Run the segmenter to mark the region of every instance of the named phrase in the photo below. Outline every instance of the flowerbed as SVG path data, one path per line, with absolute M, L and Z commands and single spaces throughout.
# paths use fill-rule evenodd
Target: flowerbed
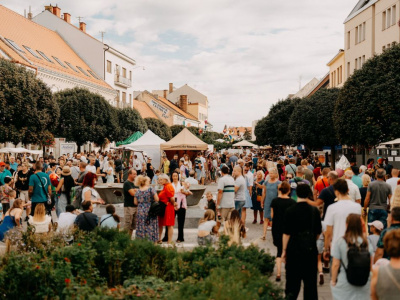
M 218 249 L 210 247 L 199 247 L 187 252 L 179 252 L 175 249 L 166 249 L 141 240 L 131 240 L 127 234 L 113 230 L 98 230 L 89 234 L 76 233 L 75 243 L 69 246 L 63 245 L 58 235 L 54 235 L 43 238 L 32 236 L 29 232 L 23 234 L 14 250 L 0 260 L 0 297 L 10 299 L 128 299 L 140 297 L 146 299 L 283 299 L 282 291 L 268 280 L 274 266 L 273 257 L 253 246 L 246 248 L 235 246 L 228 247 L 226 239 L 222 237 Z

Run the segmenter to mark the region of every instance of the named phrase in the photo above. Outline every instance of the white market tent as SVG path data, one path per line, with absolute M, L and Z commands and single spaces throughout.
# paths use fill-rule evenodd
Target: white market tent
M 242 141 L 232 145 L 234 147 L 256 147 L 258 146 L 254 144 L 249 142 L 249 141 L 244 140 Z
M 400 138 L 397 138 L 397 139 L 387 142 L 380 144 L 383 145 L 391 145 L 400 144 Z
M 38 155 L 40 155 L 44 152 L 41 150 L 30 150 L 20 147 L 16 148 L 4 148 L 0 149 L 0 153 L 28 153 Z
M 208 149 L 208 145 L 193 134 L 186 128 L 184 128 L 181 132 L 169 141 L 161 145 L 161 150 L 168 151 L 168 150 L 175 151 L 180 151 L 178 150 L 186 151 L 190 150 L 197 151 L 204 151 Z
M 132 148 L 136 150 L 134 151 L 141 151 L 145 152 L 148 156 L 152 158 L 152 164 L 155 169 L 159 168 L 161 164 L 161 152 L 160 145 L 166 142 L 150 130 L 148 130 L 144 135 L 134 142 L 125 146 L 125 148 Z

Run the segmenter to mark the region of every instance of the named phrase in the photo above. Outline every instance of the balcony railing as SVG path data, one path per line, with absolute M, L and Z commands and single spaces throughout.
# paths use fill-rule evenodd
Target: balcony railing
M 114 82 L 115 84 L 123 87 L 130 88 L 132 85 L 131 80 L 127 78 L 126 78 L 121 75 L 116 74 L 114 78 Z

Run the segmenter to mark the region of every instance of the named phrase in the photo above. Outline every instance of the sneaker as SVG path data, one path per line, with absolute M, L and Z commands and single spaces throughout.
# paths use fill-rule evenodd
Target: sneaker
M 276 282 L 280 282 L 281 281 L 281 277 L 282 276 L 278 275 L 276 277 Z
M 324 284 L 324 274 L 323 273 L 319 273 L 319 284 L 322 285 Z
M 267 230 L 272 230 L 272 227 L 268 226 Z
M 260 225 L 264 224 L 264 221 L 262 219 L 260 222 Z
M 251 223 L 253 224 L 257 224 L 257 220 L 255 220 Z

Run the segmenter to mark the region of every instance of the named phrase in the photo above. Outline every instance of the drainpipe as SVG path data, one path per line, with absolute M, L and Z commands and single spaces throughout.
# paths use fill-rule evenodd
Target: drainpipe
M 105 59 L 105 52 L 109 50 L 110 48 L 110 46 L 106 44 L 103 45 L 107 46 L 107 49 L 104 49 L 104 61 Z M 104 62 L 104 81 L 106 78 L 105 79 L 106 70 L 106 62 Z

